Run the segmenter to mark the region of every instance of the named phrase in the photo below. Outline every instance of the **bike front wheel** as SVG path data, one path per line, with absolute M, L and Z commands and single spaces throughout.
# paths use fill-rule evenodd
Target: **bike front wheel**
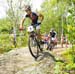
M 39 48 L 37 39 L 34 37 L 35 38 L 29 37 L 28 46 L 30 53 L 34 58 L 37 58 L 39 55 Z

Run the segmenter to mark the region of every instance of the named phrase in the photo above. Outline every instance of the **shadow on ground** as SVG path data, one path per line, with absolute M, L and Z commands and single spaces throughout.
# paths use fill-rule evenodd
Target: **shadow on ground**
M 46 58 L 50 59 L 51 57 L 53 61 L 56 62 L 60 62 L 64 63 L 64 61 L 62 60 L 57 60 L 55 56 L 51 53 L 46 51 L 45 51 L 40 54 L 39 55 L 38 59 L 36 60 L 40 61 Z

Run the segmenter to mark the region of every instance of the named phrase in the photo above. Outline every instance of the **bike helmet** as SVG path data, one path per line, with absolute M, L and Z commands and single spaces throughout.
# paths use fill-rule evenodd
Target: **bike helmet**
M 25 11 L 31 10 L 31 9 L 30 5 L 26 5 L 25 7 Z

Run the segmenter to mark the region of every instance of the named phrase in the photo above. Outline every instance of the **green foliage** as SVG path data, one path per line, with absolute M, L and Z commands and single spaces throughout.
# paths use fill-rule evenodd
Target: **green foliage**
M 69 49 L 65 52 L 62 54 L 63 59 L 64 57 L 65 62 L 64 63 L 56 62 L 55 65 L 55 72 L 54 70 L 55 74 L 69 74 L 72 70 L 73 73 L 70 73 L 72 74 L 74 74 L 75 72 L 75 49 L 74 51 L 75 47 L 74 45 L 74 47 Z
M 9 34 L 1 34 L 0 37 L 0 53 L 8 52 L 9 51 L 13 49 L 14 47 L 15 49 L 14 43 L 14 39 L 13 35 Z M 25 36 L 17 36 L 16 42 L 17 42 L 16 48 L 21 47 L 25 47 L 27 44 L 27 35 L 23 35 Z
M 42 32 L 46 32 L 45 31 L 49 32 L 49 31 L 52 27 L 55 28 L 56 32 L 57 30 L 58 39 L 60 39 L 62 33 L 63 33 L 68 35 L 68 39 L 71 41 L 75 39 L 75 29 L 73 29 L 75 26 L 74 27 L 75 21 L 74 20 L 75 14 L 74 16 L 75 12 L 75 3 L 74 5 L 75 1 L 73 0 L 47 0 L 43 3 L 42 8 L 42 12 L 45 18 L 43 22 L 42 28 Z M 70 28 L 70 32 L 68 29 L 68 26 L 72 26 L 73 27 L 72 30 Z M 72 35 L 72 39 L 71 37 Z
M 59 62 L 56 62 L 55 65 L 54 70 L 55 68 L 54 73 L 55 74 L 63 74 L 62 67 L 63 69 L 63 64 Z M 60 68 L 60 66 L 61 66 L 61 67 Z
M 9 20 L 7 19 L 9 18 L 4 18 L 6 19 L 1 19 L 0 22 L 0 33 L 9 33 L 11 30 L 12 26 Z
M 14 48 L 15 48 L 14 44 L 14 40 L 13 27 L 12 22 L 7 18 L 3 18 L 5 19 L 1 19 L 0 22 L 0 53 L 7 52 L 13 49 Z M 26 31 L 24 29 L 22 32 L 22 36 L 20 35 L 21 33 L 19 30 L 19 24 L 18 27 L 15 28 L 17 29 L 16 32 L 17 35 L 16 40 L 16 47 L 25 47 L 27 44 L 27 37 L 28 39 L 27 35 L 28 36 Z M 26 22 L 24 24 L 24 28 L 28 26 L 31 21 L 28 19 L 26 19 Z
M 13 48 L 12 41 L 11 42 L 11 38 L 7 33 L 6 35 L 2 34 L 0 36 L 0 53 L 7 52 Z
M 56 63 L 55 68 L 55 72 L 58 72 L 57 74 L 63 74 L 67 73 L 71 71 L 74 71 L 75 69 L 75 49 L 74 51 L 75 47 L 68 49 L 67 51 L 62 54 L 64 58 L 66 61 L 65 60 L 66 63 L 61 64 L 63 63 Z M 62 72 L 65 72 L 63 73 L 59 73 Z M 73 74 L 74 74 L 74 73 L 73 72 Z M 60 71 L 60 72 L 59 72 L 59 71 Z
M 69 71 L 70 70 L 75 70 L 75 64 L 73 63 L 69 63 L 71 64 L 67 64 L 65 67 L 65 69 Z
M 18 36 L 17 39 L 17 47 L 25 47 L 27 45 L 28 39 L 28 35 L 23 35 L 25 36 Z
M 9 22 L 11 21 L 7 19 L 9 18 L 3 18 L 5 19 L 1 19 L 0 22 L 0 53 L 7 52 L 13 49 L 14 47 L 15 49 L 14 42 L 13 29 L 12 28 L 13 26 L 11 22 Z M 17 36 L 16 40 L 17 42 L 17 46 L 15 47 L 25 47 L 27 44 L 27 35 L 23 35 L 21 38 L 21 36 Z M 17 30 L 16 34 L 19 35 L 20 35 L 20 32 L 18 27 Z M 25 32 L 27 31 L 23 31 L 23 34 L 27 33 Z

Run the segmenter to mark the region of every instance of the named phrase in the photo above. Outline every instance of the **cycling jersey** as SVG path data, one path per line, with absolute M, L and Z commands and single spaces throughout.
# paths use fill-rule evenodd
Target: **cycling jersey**
M 36 13 L 32 12 L 29 16 L 28 14 L 24 17 L 27 17 L 31 19 L 32 21 L 32 25 L 38 24 L 38 15 Z
M 52 32 L 50 32 L 50 36 L 54 38 L 56 36 L 56 32 L 54 31 Z

